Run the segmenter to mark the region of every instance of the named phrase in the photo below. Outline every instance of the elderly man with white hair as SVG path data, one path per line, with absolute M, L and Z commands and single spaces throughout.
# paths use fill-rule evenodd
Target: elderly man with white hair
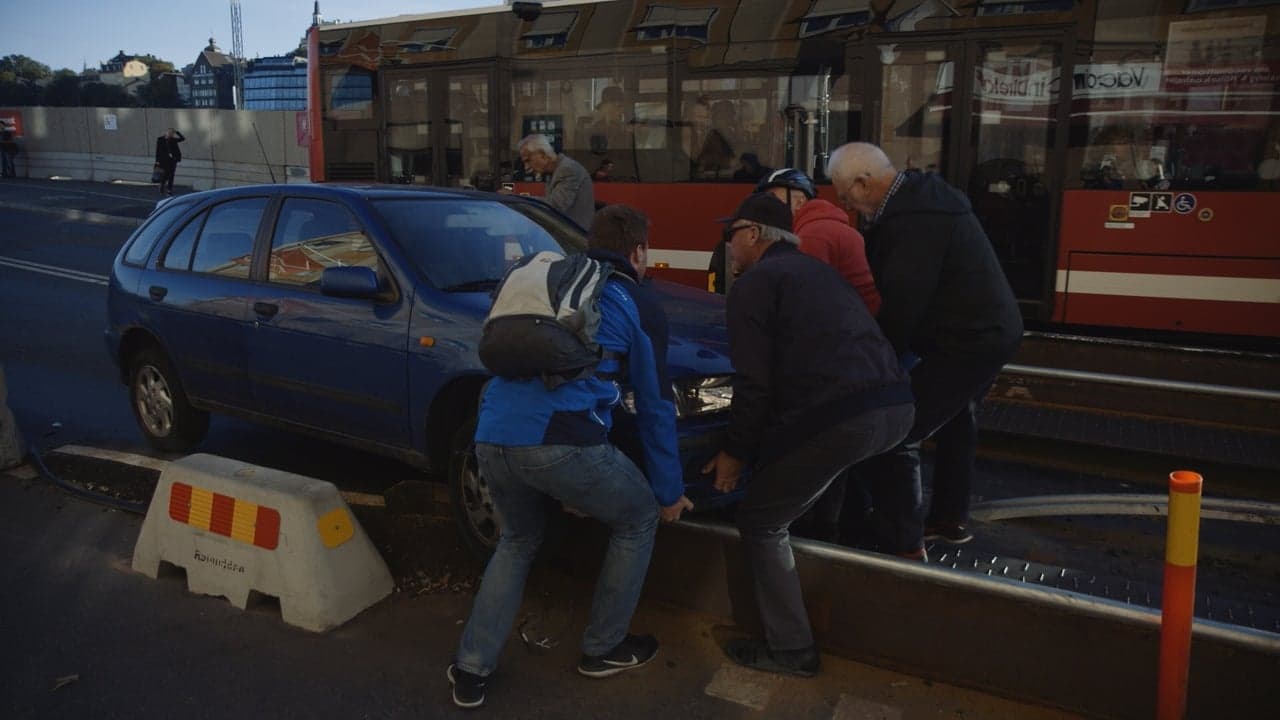
M 540 134 L 532 134 L 522 139 L 517 148 L 521 161 L 528 170 L 540 174 L 551 174 L 547 185 L 545 199 L 549 205 L 568 216 L 584 229 L 589 228 L 595 212 L 593 186 L 590 174 L 581 164 L 564 154 L 556 152 L 547 136 Z
M 837 196 L 846 209 L 858 211 L 864 224 L 868 258 L 882 304 L 876 320 L 900 357 L 908 361 L 919 360 L 910 371 L 916 409 L 914 427 L 900 446 L 859 466 L 858 472 L 872 483 L 872 497 L 895 499 L 874 508 L 875 535 L 881 551 L 924 559 L 924 540 L 937 539 L 957 545 L 973 539 L 966 527 L 976 441 L 976 408 L 1003 365 L 1012 358 L 1021 340 L 1023 324 L 1018 304 L 992 247 L 967 198 L 938 175 L 914 170 L 898 171 L 879 146 L 854 142 L 837 148 L 828 165 Z M 919 443 L 932 436 L 937 440 L 931 505 L 923 518 Z

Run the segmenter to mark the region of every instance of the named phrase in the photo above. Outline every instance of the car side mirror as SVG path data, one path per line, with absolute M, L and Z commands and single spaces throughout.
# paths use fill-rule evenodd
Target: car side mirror
M 322 293 L 327 296 L 350 298 L 375 299 L 380 295 L 379 283 L 376 272 L 372 268 L 360 266 L 327 267 L 322 273 L 320 285 Z

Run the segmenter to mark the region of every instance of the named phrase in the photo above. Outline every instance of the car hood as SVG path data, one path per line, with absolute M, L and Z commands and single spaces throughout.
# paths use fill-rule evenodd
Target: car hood
M 717 376 L 733 374 L 729 360 L 724 297 L 712 293 L 667 281 L 653 279 L 646 281 L 645 285 L 661 303 L 668 317 L 670 341 L 668 356 L 669 375 L 673 378 L 692 376 Z

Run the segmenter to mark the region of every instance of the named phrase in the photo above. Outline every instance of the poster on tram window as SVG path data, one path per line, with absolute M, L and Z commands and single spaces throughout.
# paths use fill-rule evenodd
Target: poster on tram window
M 1278 80 L 1277 68 L 1263 60 L 1267 18 L 1263 15 L 1170 22 L 1164 64 L 1164 79 L 1166 90 L 1175 92 L 1206 88 L 1226 89 L 1230 87 L 1274 82 Z

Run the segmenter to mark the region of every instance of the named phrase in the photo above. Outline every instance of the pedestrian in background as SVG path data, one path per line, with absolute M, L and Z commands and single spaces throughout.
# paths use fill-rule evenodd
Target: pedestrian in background
M 596 209 L 590 173 L 578 162 L 564 154 L 555 152 L 548 137 L 541 134 L 532 134 L 521 140 L 517 148 L 521 161 L 530 172 L 551 176 L 546 188 L 546 202 L 572 219 L 583 229 L 590 227 Z
M 173 196 L 174 179 L 177 165 L 182 159 L 182 154 L 179 143 L 184 142 L 185 138 L 182 133 L 171 127 L 166 130 L 165 134 L 157 138 L 155 154 L 155 163 L 160 166 L 163 174 L 160 184 L 160 194 Z
M 976 408 L 1004 364 L 1011 359 L 1021 340 L 1023 325 L 1017 302 L 992 247 L 967 198 L 938 175 L 911 170 L 898 172 L 879 146 L 853 142 L 836 149 L 830 160 L 831 177 L 841 203 L 865 219 L 869 261 L 882 302 L 877 320 L 899 357 L 919 357 L 910 373 L 916 408 L 914 425 L 902 444 L 862 465 L 873 487 L 875 532 L 880 550 L 924 559 L 924 539 L 962 543 L 973 538 L 966 527 L 972 481 L 976 434 Z M 919 442 L 938 433 L 931 502 L 923 522 Z M 880 495 L 901 501 L 882 505 Z
M 913 411 L 909 384 L 892 349 L 856 291 L 833 268 L 799 251 L 789 207 L 768 193 L 756 193 L 744 200 L 725 227 L 730 263 L 737 278 L 727 297 L 727 316 L 731 359 L 735 370 L 730 418 L 724 447 L 702 471 L 715 473 L 715 487 L 722 492 L 734 491 L 745 468 L 753 469 L 735 518 L 752 575 L 766 637 L 731 640 L 723 649 L 734 662 L 758 670 L 809 677 L 819 672 L 820 658 L 807 616 L 789 537 L 789 526 L 820 498 L 833 479 L 853 464 L 897 445 L 911 428 Z
M 610 526 L 609 549 L 597 582 L 588 625 L 584 633 L 578 672 L 589 677 L 606 677 L 645 665 L 657 654 L 658 642 L 653 636 L 627 633 L 649 564 L 658 520 L 672 522 L 693 505 L 683 494 L 683 470 L 678 453 L 674 406 L 662 388 L 666 358 L 655 354 L 655 346 L 666 347 L 666 338 L 649 338 L 646 328 L 666 328 L 666 318 L 645 318 L 643 314 L 662 311 L 656 304 L 636 301 L 637 286 L 647 266 L 648 220 L 639 210 L 612 204 L 596 215 L 589 230 L 590 255 L 610 261 L 616 271 L 607 282 L 599 301 L 601 320 L 596 340 L 606 353 L 594 375 L 550 388 L 540 379 L 492 378 L 483 391 L 475 440 L 480 470 L 487 482 L 502 525 L 498 546 L 487 566 L 453 664 L 447 668 L 455 705 L 466 708 L 482 705 L 488 676 L 494 671 L 517 614 L 530 566 L 544 536 L 546 498 L 551 497 Z M 632 390 L 647 476 L 608 440 L 612 413 L 622 397 L 614 377 L 624 373 Z
M 6 178 L 12 178 L 16 177 L 16 166 L 15 159 L 19 149 L 12 130 L 6 126 L 3 130 L 0 130 L 0 163 L 2 163 L 2 176 Z

